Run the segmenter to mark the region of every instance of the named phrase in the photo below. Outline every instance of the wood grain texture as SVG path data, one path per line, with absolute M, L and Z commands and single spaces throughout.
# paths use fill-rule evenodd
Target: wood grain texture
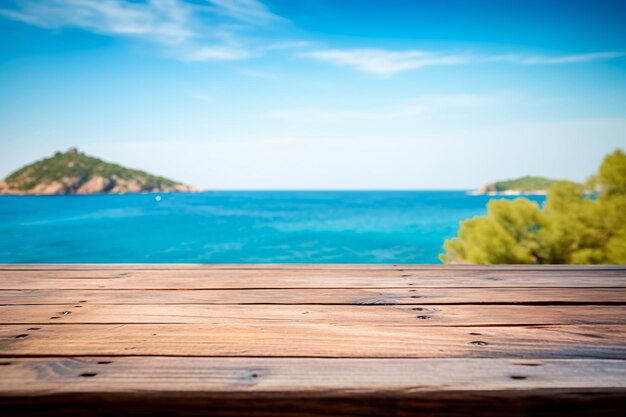
M 0 396 L 61 393 L 138 391 L 166 392 L 207 391 L 218 397 L 227 395 L 240 396 L 287 392 L 302 395 L 316 394 L 329 396 L 359 393 L 373 393 L 453 391 L 479 391 L 583 388 L 626 388 L 626 360 L 577 360 L 447 359 L 402 359 L 234 358 L 138 357 L 54 357 L 50 358 L 16 358 L 9 361 L 0 374 Z M 17 386 L 14 381 L 24 381 Z M 96 374 L 85 378 L 84 374 Z
M 355 288 L 413 288 L 422 287 L 445 288 L 473 287 L 477 288 L 494 287 L 521 287 L 600 288 L 604 287 L 626 288 L 626 273 L 621 270 L 580 271 L 560 270 L 542 272 L 534 270 L 524 271 L 456 271 L 452 270 L 400 271 L 348 271 L 319 269 L 321 270 L 253 270 L 247 271 L 197 270 L 183 271 L 159 270 L 101 271 L 0 271 L 0 289 L 12 290 L 19 289 L 108 289 L 116 290 L 135 289 L 151 290 L 158 289 L 260 289 Z
M 332 288 L 328 289 L 273 289 L 221 290 L 177 290 L 173 289 L 153 290 L 73 290 L 59 289 L 37 290 L 0 290 L 0 305 L 73 305 L 81 303 L 90 304 L 222 304 L 261 304 L 284 305 L 315 304 L 342 305 L 395 305 L 478 304 L 541 304 L 548 305 L 571 304 L 626 304 L 626 288 L 527 288 L 421 288 L 353 289 Z
M 622 416 L 626 411 L 626 266 L 542 266 L 322 265 L 0 265 L 0 409 L 9 413 L 36 416 L 74 415 L 305 416 L 339 416 L 397 415 L 463 416 L 470 413 L 488 416 L 567 415 Z
M 352 359 L 187 358 L 96 357 L 88 358 L 16 358 L 6 365 L 0 375 L 0 405 L 3 411 L 32 416 L 100 415 L 277 416 L 377 416 L 400 415 L 463 416 L 471 409 L 473 414 L 488 416 L 567 415 L 617 416 L 624 410 L 626 375 L 625 361 L 597 360 L 538 360 L 422 359 L 418 360 Z
M 626 306 L 510 306 L 442 305 L 438 306 L 394 305 L 285 305 L 278 308 L 274 305 L 190 305 L 180 304 L 170 305 L 166 308 L 159 304 L 136 305 L 97 305 L 80 304 L 76 305 L 26 305 L 0 306 L 0 322 L 7 324 L 135 324 L 145 323 L 166 324 L 210 324 L 221 327 L 244 324 L 262 326 L 266 323 L 279 324 L 311 324 L 335 326 L 347 326 L 362 325 L 398 327 L 445 326 L 565 325 L 578 324 L 626 324 Z
M 38 356 L 115 355 L 184 356 L 337 357 L 461 358 L 589 358 L 626 359 L 626 326 L 618 325 L 465 327 L 420 327 L 381 325 L 286 323 L 269 320 L 262 324 L 253 323 L 209 324 L 158 324 L 26 325 L 5 325 L 0 328 L 0 356 Z M 27 330 L 34 327 L 39 330 Z

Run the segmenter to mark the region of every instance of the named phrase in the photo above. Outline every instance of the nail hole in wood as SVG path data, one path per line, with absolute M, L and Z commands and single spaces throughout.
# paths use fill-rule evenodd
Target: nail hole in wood
M 519 363 L 515 365 L 522 366 L 528 366 L 533 367 L 538 366 L 542 366 L 542 364 L 540 363 Z
M 527 379 L 527 376 L 519 375 L 510 375 L 510 378 L 516 380 L 522 380 Z
M 83 377 L 94 377 L 98 374 L 96 373 L 81 373 L 80 376 Z
M 83 300 L 79 301 L 79 303 L 83 303 L 88 302 L 86 300 Z
M 60 314 L 66 315 L 71 314 L 71 311 L 64 311 Z
M 110 364 L 113 362 L 111 361 L 98 361 L 97 364 Z
M 27 337 L 28 336 L 30 335 L 28 334 L 21 334 L 14 337 L 17 339 L 23 339 Z
M 58 319 L 61 317 L 59 316 L 54 316 L 50 317 L 50 319 Z
M 32 331 L 36 331 L 41 329 L 37 327 L 32 327 L 27 329 L 27 330 Z
M 469 333 L 469 335 L 481 335 L 481 333 L 474 332 L 470 332 L 472 333 Z
M 430 319 L 431 317 L 432 316 L 424 315 L 420 315 L 416 317 L 419 319 L 426 320 L 426 319 Z
M 471 344 L 473 345 L 480 346 L 484 346 L 488 345 L 488 343 L 483 341 L 472 341 Z
M 10 362 L 0 362 L 0 366 L 7 366 L 13 364 Z

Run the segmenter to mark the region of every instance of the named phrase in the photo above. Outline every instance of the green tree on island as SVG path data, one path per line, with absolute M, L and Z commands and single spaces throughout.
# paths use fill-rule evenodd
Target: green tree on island
M 585 186 L 567 181 L 558 181 L 551 186 L 543 209 L 535 202 L 522 198 L 511 200 L 492 200 L 487 204 L 488 215 L 461 221 L 458 236 L 446 241 L 443 247 L 446 252 L 439 257 L 445 263 L 498 264 L 611 264 L 626 263 L 626 154 L 621 150 L 617 150 L 605 157 L 596 175 L 591 177 Z

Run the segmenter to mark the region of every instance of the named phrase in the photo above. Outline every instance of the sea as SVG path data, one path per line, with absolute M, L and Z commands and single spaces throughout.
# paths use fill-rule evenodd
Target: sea
M 437 264 L 445 240 L 457 234 L 460 221 L 485 214 L 487 202 L 492 198 L 515 198 L 471 195 L 464 191 L 217 191 L 200 193 L 38 196 L 0 196 L 0 263 L 404 263 Z M 540 196 L 523 197 L 542 203 L 546 197 Z

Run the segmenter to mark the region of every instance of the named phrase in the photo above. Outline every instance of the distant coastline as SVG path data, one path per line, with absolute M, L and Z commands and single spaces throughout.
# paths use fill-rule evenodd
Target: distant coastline
M 498 181 L 484 185 L 477 190 L 474 190 L 467 193 L 469 195 L 509 196 L 536 195 L 546 195 L 548 190 L 555 181 L 544 177 L 528 176 L 520 178 Z
M 524 191 L 514 190 L 494 191 L 490 191 L 472 190 L 467 192 L 468 195 L 476 196 L 476 195 L 499 196 L 523 196 L 538 195 L 543 196 L 547 195 L 547 190 L 536 190 Z
M 4 181 L 0 181 L 0 195 L 57 195 L 80 194 L 112 194 L 190 192 L 201 192 L 198 188 L 183 184 L 164 177 L 106 162 L 80 152 L 74 147 L 63 153 L 58 152 L 53 156 L 28 165 L 10 174 Z

